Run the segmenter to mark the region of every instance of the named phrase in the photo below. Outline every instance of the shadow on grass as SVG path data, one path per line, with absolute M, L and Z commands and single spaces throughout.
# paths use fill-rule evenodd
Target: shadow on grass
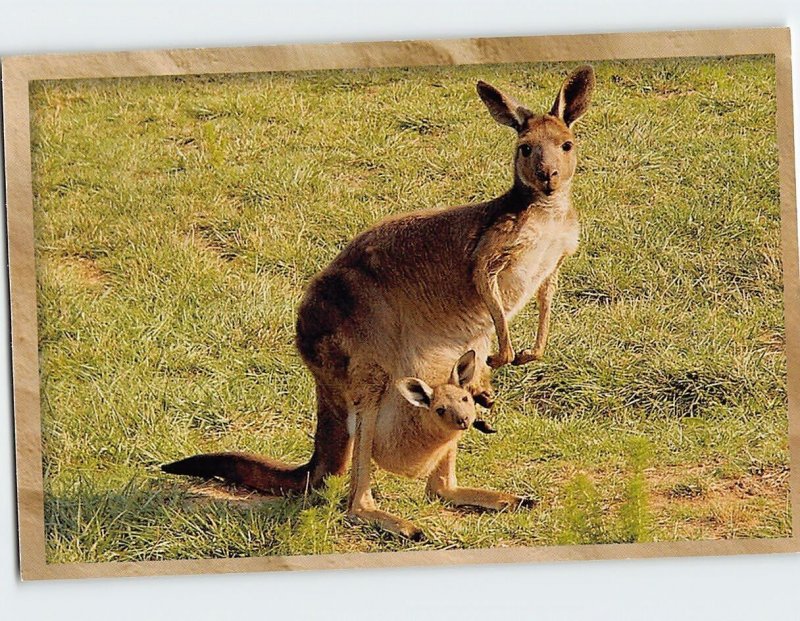
M 524 393 L 519 381 L 521 371 L 509 371 L 515 375 L 497 380 L 497 392 L 507 400 L 524 399 L 536 403 L 539 414 L 556 419 L 567 417 L 574 412 L 610 412 L 635 410 L 649 416 L 664 416 L 675 419 L 700 416 L 717 408 L 730 408 L 744 403 L 755 390 L 764 390 L 746 376 L 718 365 L 694 363 L 684 367 L 654 368 L 640 364 L 612 370 L 586 367 L 576 368 L 564 362 L 541 363 L 537 368 L 525 370 Z M 784 396 L 784 389 L 777 383 L 768 387 L 779 399 Z
M 47 493 L 45 497 L 45 525 L 47 561 L 54 563 L 77 562 L 101 562 L 244 557 L 278 555 L 330 553 L 334 551 L 345 527 L 342 503 L 344 487 L 337 478 L 325 489 L 305 495 L 274 497 L 212 481 L 187 484 L 153 479 L 132 479 L 123 489 L 55 496 Z

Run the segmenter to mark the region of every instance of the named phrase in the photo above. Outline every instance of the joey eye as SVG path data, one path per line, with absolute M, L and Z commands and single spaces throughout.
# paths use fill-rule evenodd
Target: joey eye
M 441 416 L 443 416 L 444 415 L 446 411 L 445 407 L 438 407 L 436 410 L 437 414 Z
M 568 152 L 574 147 L 573 142 L 569 141 L 566 141 L 566 142 L 562 144 L 562 150 L 566 152 Z
M 465 395 L 462 399 L 463 402 L 467 402 L 468 401 L 468 397 L 466 396 Z
M 527 144 L 523 144 L 519 146 L 519 151 L 524 157 L 528 157 L 532 154 L 532 149 L 531 145 Z

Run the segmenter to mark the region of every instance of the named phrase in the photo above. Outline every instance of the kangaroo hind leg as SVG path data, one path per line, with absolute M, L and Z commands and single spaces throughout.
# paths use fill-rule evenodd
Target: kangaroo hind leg
M 389 375 L 377 364 L 358 365 L 350 372 L 351 386 L 349 404 L 355 423 L 348 512 L 359 519 L 375 522 L 386 531 L 415 540 L 421 539 L 423 532 L 407 520 L 378 509 L 371 492 L 371 473 L 372 451 L 378 414 L 382 399 L 388 387 Z
M 351 456 L 352 446 L 352 439 L 347 428 L 347 419 L 348 411 L 345 399 L 334 387 L 318 380 L 316 389 L 317 403 L 317 424 L 314 441 L 314 450 L 309 470 L 311 488 L 315 488 L 322 484 L 325 478 L 330 475 L 340 475 L 344 474 Z
M 492 510 L 515 509 L 521 507 L 532 507 L 537 503 L 532 499 L 518 496 L 508 493 L 478 488 L 458 487 L 455 470 L 456 454 L 457 449 L 454 444 L 428 477 L 426 489 L 428 495 L 438 497 L 457 506 L 472 506 Z

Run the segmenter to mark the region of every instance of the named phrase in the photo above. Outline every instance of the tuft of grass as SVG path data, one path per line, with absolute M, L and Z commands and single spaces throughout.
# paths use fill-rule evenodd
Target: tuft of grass
M 599 61 L 593 106 L 576 127 L 580 162 L 572 193 L 583 224 L 579 251 L 562 266 L 548 350 L 543 361 L 494 373 L 499 402 L 488 416 L 498 435 L 465 434 L 458 460 L 459 482 L 537 497 L 539 504 L 531 511 L 492 513 L 456 509 L 424 497 L 423 484 L 376 472 L 374 490 L 381 508 L 415 520 L 428 536 L 424 543 L 404 542 L 344 517 L 345 480 L 333 479 L 320 493 L 279 499 L 228 491 L 228 496 L 160 473 L 158 465 L 199 451 L 246 450 L 300 463 L 311 455 L 315 409 L 313 383 L 293 348 L 295 311 L 307 283 L 357 234 L 382 217 L 423 207 L 442 207 L 491 198 L 509 187 L 514 134 L 493 122 L 473 90 L 478 78 L 491 82 L 535 110 L 547 110 L 570 64 L 550 63 L 34 82 L 30 90 L 47 547 L 48 562 L 108 561 L 746 537 L 784 537 L 790 534 L 786 381 L 773 57 Z M 515 346 L 531 345 L 538 316 L 531 304 L 511 326 Z
M 650 540 L 652 536 L 652 519 L 648 507 L 648 494 L 647 483 L 644 472 L 651 458 L 652 452 L 649 442 L 644 438 L 635 438 L 630 441 L 629 448 L 629 467 L 632 472 L 625 485 L 622 505 L 620 506 L 617 530 L 617 539 L 623 542 L 641 542 Z
M 562 524 L 557 540 L 559 544 L 582 544 L 602 542 L 607 541 L 607 534 L 604 522 L 604 512 L 600 494 L 590 479 L 584 474 L 578 474 L 565 486 L 565 497 L 561 520 Z

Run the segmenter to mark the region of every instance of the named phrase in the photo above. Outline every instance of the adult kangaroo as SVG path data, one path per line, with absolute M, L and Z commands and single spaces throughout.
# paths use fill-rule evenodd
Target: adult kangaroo
M 577 251 L 580 225 L 569 194 L 576 167 L 577 148 L 572 126 L 587 111 L 595 79 L 592 67 L 582 65 L 565 79 L 548 114 L 535 114 L 486 82 L 477 82 L 478 94 L 495 120 L 517 132 L 511 189 L 491 201 L 443 209 L 422 211 L 389 217 L 359 235 L 309 284 L 298 311 L 295 346 L 316 380 L 317 420 L 313 455 L 307 464 L 294 467 L 260 457 L 234 453 L 197 456 L 163 467 L 170 473 L 220 477 L 271 492 L 303 491 L 320 485 L 326 475 L 343 473 L 352 454 L 349 512 L 409 537 L 420 533 L 412 524 L 377 509 L 370 490 L 370 473 L 377 427 L 386 423 L 388 403 L 397 398 L 396 382 L 405 377 L 421 378 L 433 386 L 446 383 L 462 353 L 470 349 L 478 354 L 472 380 L 463 386 L 480 404 L 491 404 L 489 370 L 509 363 L 522 364 L 541 358 L 545 348 L 558 271 L 563 259 Z M 535 293 L 539 308 L 538 330 L 533 348 L 513 349 L 507 324 Z M 524 503 L 522 498 L 498 492 L 474 495 L 473 505 L 496 509 Z M 455 452 L 448 452 L 429 475 L 455 487 Z M 489 356 L 493 331 L 497 336 L 498 352 Z

